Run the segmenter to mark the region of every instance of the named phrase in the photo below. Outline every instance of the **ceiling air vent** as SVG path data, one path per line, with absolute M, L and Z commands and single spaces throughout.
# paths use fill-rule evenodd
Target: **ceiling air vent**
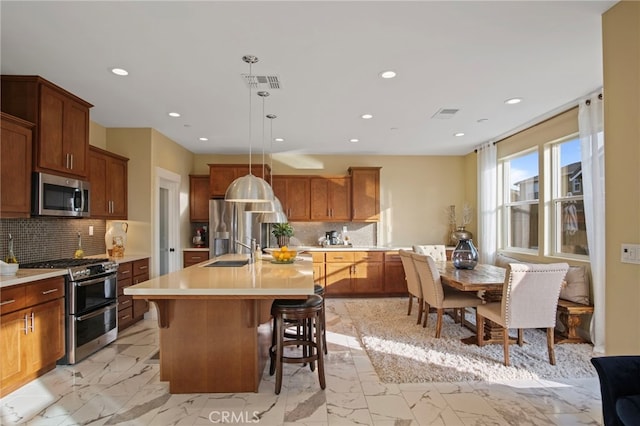
M 278 75 L 254 75 L 242 74 L 242 77 L 246 84 L 252 89 L 272 90 L 277 89 L 281 89 L 281 84 Z
M 459 110 L 460 109 L 450 108 L 442 108 L 436 112 L 432 117 L 432 118 L 439 119 L 449 119 L 453 117 Z

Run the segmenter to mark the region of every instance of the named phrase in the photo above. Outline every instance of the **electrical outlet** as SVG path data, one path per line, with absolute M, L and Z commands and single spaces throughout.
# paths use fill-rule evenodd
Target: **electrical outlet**
M 621 263 L 627 263 L 640 264 L 640 244 L 629 244 L 623 243 L 621 246 Z
M 89 226 L 89 230 L 88 232 L 89 236 L 93 236 L 94 234 L 94 228 L 91 224 L 91 226 Z

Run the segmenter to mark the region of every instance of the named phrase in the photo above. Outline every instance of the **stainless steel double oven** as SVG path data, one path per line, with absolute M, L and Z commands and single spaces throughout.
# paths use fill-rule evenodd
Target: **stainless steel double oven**
M 64 358 L 59 361 L 60 364 L 74 364 L 117 339 L 117 275 L 118 263 L 105 259 L 60 259 L 22 266 L 33 268 L 45 268 L 68 269 L 66 280 L 66 353 Z

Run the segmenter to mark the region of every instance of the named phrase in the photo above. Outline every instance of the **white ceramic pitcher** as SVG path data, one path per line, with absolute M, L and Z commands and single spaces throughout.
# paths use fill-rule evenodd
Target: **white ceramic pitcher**
M 128 226 L 128 222 L 111 222 L 105 234 L 105 243 L 107 251 L 110 257 L 123 257 L 126 245 Z

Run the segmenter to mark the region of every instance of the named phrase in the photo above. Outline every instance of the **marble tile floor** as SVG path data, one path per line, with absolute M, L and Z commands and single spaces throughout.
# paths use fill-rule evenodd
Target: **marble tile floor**
M 268 426 L 285 425 L 377 425 L 381 426 L 438 425 L 601 425 L 602 421 L 599 385 L 596 378 L 555 381 L 481 382 L 399 384 L 386 384 L 379 381 L 366 353 L 359 345 L 343 300 L 329 299 L 327 303 L 327 318 L 329 355 L 326 359 L 326 390 L 320 390 L 316 374 L 305 367 L 286 364 L 282 393 L 274 395 L 274 377 L 269 376 L 267 367 L 258 393 L 226 394 L 169 394 L 167 383 L 159 381 L 159 366 L 156 358 L 158 335 L 155 320 L 145 320 L 124 331 L 117 341 L 74 366 L 61 366 L 10 394 L 0 400 L 0 425 L 158 425 L 256 424 Z

